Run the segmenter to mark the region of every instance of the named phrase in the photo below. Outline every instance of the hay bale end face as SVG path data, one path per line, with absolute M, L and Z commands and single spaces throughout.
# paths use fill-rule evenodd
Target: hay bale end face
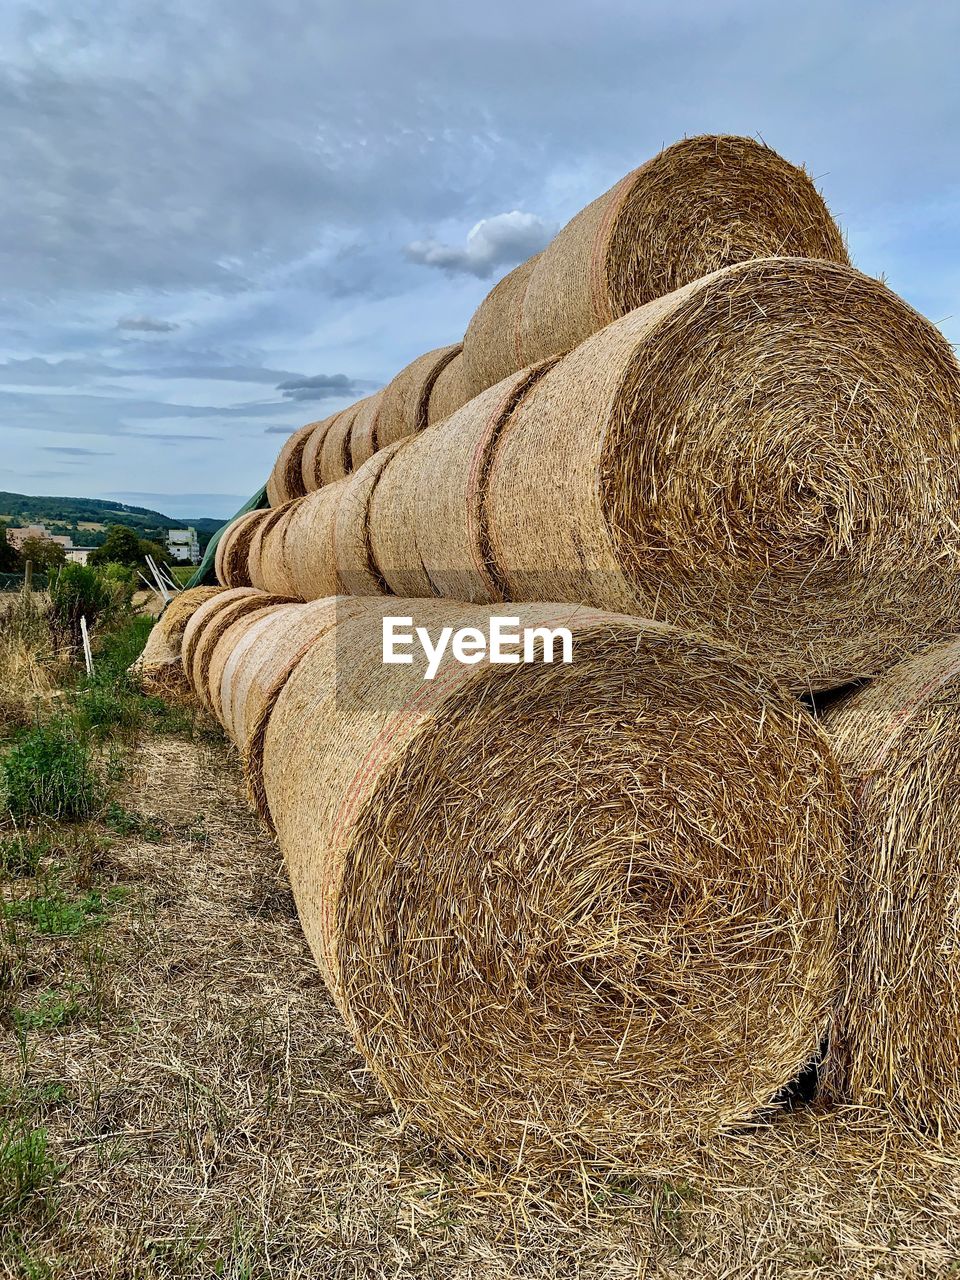
M 525 287 L 519 320 L 518 367 L 570 350 L 600 328 L 630 311 L 727 265 L 770 256 L 801 257 L 849 263 L 842 236 L 809 176 L 763 144 L 742 136 L 701 136 L 675 143 L 633 172 L 575 216 L 540 255 Z
M 839 1098 L 869 1107 L 884 1106 L 916 1126 L 929 1130 L 960 1129 L 960 638 L 899 664 L 883 677 L 827 710 L 823 722 L 847 779 L 854 803 L 848 890 L 841 918 L 844 932 L 845 982 L 835 1033 L 828 1086 Z
M 535 1167 L 568 1159 L 597 1167 L 654 1168 L 675 1143 L 697 1141 L 755 1115 L 815 1055 L 836 988 L 835 920 L 842 863 L 843 786 L 821 730 L 794 700 L 760 683 L 733 652 L 712 641 L 639 620 L 556 606 L 517 607 L 523 625 L 569 625 L 576 635 L 574 664 L 509 667 L 445 662 L 432 682 L 414 666 L 381 666 L 382 614 L 412 614 L 419 625 L 488 626 L 491 611 L 436 602 L 352 600 L 355 611 L 316 642 L 290 672 L 267 725 L 262 776 L 308 940 L 363 1054 L 402 1112 L 461 1150 Z
M 131 668 L 131 672 L 137 677 L 146 690 L 170 693 L 186 691 L 189 687 L 181 662 L 181 649 L 184 632 L 192 617 L 202 605 L 220 595 L 224 589 L 220 587 L 200 587 L 184 591 L 173 597 L 152 629 L 143 651 Z
M 883 670 L 909 652 L 955 631 L 960 613 L 960 544 L 955 517 L 960 505 L 960 365 L 940 332 L 880 283 L 840 264 L 786 258 L 752 261 L 712 274 L 609 325 L 555 365 L 519 403 L 500 435 L 485 497 L 492 555 L 511 599 L 569 599 L 709 630 L 740 646 L 766 672 L 799 691 L 832 688 Z

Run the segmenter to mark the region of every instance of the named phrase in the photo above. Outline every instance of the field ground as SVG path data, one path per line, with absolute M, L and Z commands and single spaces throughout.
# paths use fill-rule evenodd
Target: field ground
M 0 832 L 4 853 L 0 974 L 0 1276 L 39 1280 L 184 1280 L 205 1277 L 442 1280 L 614 1280 L 650 1277 L 732 1278 L 943 1277 L 960 1275 L 960 1144 L 922 1143 L 868 1115 L 797 1109 L 756 1130 L 732 1136 L 710 1153 L 685 1152 L 670 1169 L 592 1179 L 566 1173 L 549 1182 L 477 1167 L 403 1126 L 354 1051 L 306 948 L 278 849 L 247 806 L 238 763 L 217 729 L 191 710 L 160 714 L 155 707 L 103 746 L 110 785 L 94 818 L 78 824 L 37 823 L 26 845 L 9 823 Z

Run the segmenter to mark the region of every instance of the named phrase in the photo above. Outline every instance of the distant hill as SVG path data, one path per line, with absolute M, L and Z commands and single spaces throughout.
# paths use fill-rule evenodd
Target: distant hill
M 51 533 L 70 535 L 77 546 L 98 546 L 104 541 L 107 527 L 112 524 L 127 525 L 139 535 L 162 543 L 167 530 L 191 525 L 196 528 L 202 549 L 224 521 L 216 518 L 175 519 L 153 510 L 110 500 L 81 498 L 32 496 L 0 491 L 0 520 L 13 525 L 44 524 Z

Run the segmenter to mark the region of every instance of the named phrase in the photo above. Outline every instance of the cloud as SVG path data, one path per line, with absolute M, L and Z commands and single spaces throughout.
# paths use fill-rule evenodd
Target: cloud
M 277 385 L 277 390 L 281 391 L 284 399 L 297 401 L 322 400 L 337 397 L 349 397 L 359 393 L 360 386 L 357 382 L 343 374 L 326 375 L 322 374 L 311 376 L 301 376 L 289 379 Z
M 512 210 L 480 221 L 468 233 L 464 248 L 459 248 L 431 239 L 416 241 L 406 246 L 405 255 L 412 262 L 440 269 L 450 273 L 464 273 L 483 278 L 489 276 L 499 268 L 514 266 L 543 249 L 552 237 L 554 228 L 537 215 Z
M 80 447 L 62 446 L 42 446 L 43 451 L 74 457 L 103 456 L 112 456 L 104 451 L 84 448 Z
M 272 435 L 272 434 L 288 436 L 300 428 L 295 426 L 279 425 L 276 425 L 265 428 L 265 434 Z
M 116 328 L 120 330 L 151 333 L 171 333 L 176 331 L 180 328 L 179 324 L 142 315 L 121 318 L 117 323 Z

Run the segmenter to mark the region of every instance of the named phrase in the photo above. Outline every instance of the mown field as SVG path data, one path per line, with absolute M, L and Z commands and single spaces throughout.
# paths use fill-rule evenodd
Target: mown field
M 706 1152 L 686 1151 L 663 1170 L 533 1180 L 524 1169 L 478 1168 L 402 1124 L 356 1054 L 306 947 L 277 847 L 247 805 L 241 769 L 218 729 L 192 705 L 167 705 L 142 693 L 127 672 L 151 625 L 125 601 L 106 611 L 96 633 L 95 675 L 88 679 L 46 600 L 14 598 L 0 615 L 0 1276 L 29 1278 L 382 1277 L 518 1278 L 960 1276 L 960 1149 L 955 1142 L 896 1131 L 876 1115 L 799 1106 Z

